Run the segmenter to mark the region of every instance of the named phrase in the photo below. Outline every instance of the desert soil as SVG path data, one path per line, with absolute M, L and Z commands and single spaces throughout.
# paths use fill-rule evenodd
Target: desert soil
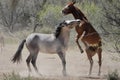
M 120 62 L 118 61 L 113 60 L 111 57 L 111 55 L 103 50 L 102 66 L 101 71 L 101 76 L 97 76 L 98 72 L 98 56 L 96 55 L 93 57 L 94 61 L 93 69 L 92 74 L 91 76 L 88 76 L 89 66 L 89 62 L 87 58 L 86 53 L 81 54 L 78 48 L 76 47 L 70 47 L 66 53 L 66 58 L 67 66 L 66 64 L 68 77 L 63 77 L 62 74 L 62 66 L 61 61 L 58 56 L 57 54 L 47 54 L 39 53 L 37 60 L 37 65 L 39 70 L 42 75 L 42 77 L 50 78 L 50 79 L 52 78 L 56 80 L 106 80 L 106 76 L 108 73 L 109 72 L 114 71 L 116 68 L 120 74 Z M 11 61 L 11 59 L 18 47 L 18 44 L 6 44 L 2 52 L 1 54 L 0 52 L 0 77 L 2 77 L 4 73 L 5 74 L 9 74 L 13 72 L 16 74 L 18 74 L 22 77 L 27 77 L 29 75 L 26 63 L 26 59 L 29 54 L 25 46 L 22 52 L 22 60 L 20 64 L 13 64 Z M 37 78 L 41 78 L 41 76 L 40 76 L 36 73 L 35 72 L 32 66 L 31 65 L 32 71 L 32 73 L 30 73 L 30 76 L 37 77 Z

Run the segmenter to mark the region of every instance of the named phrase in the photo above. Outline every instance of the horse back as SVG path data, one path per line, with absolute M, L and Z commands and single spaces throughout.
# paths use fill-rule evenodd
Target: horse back
M 28 36 L 26 40 L 26 45 L 29 50 L 34 50 L 39 49 L 40 52 L 47 53 L 56 53 L 57 51 L 57 49 L 62 49 L 62 46 L 59 40 L 55 38 L 52 34 L 32 34 Z

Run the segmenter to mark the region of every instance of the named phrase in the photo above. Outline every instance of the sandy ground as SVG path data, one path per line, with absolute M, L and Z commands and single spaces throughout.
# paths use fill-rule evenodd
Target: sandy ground
M 67 63 L 66 68 L 67 66 L 67 72 L 68 76 L 67 77 L 63 77 L 62 74 L 62 66 L 61 61 L 58 56 L 57 54 L 45 54 L 39 53 L 37 60 L 37 65 L 39 70 L 43 77 L 59 79 L 65 80 L 69 79 L 67 80 L 106 80 L 106 78 L 105 76 L 109 73 L 107 72 L 114 71 L 116 69 L 118 69 L 118 72 L 120 72 L 120 62 L 112 60 L 110 55 L 107 53 L 103 52 L 102 64 L 101 73 L 102 71 L 100 78 L 98 75 L 97 77 L 98 69 L 98 58 L 96 54 L 93 58 L 94 60 L 94 62 L 92 74 L 91 76 L 88 76 L 89 66 L 89 62 L 87 58 L 86 53 L 81 54 L 78 49 L 79 48 L 75 47 L 73 48 L 69 48 L 66 55 L 66 61 Z M 0 77 L 4 74 L 11 73 L 13 72 L 20 75 L 22 77 L 27 77 L 29 75 L 26 63 L 26 59 L 29 53 L 25 47 L 24 48 L 22 54 L 22 60 L 20 64 L 13 64 L 11 61 L 11 59 L 13 55 L 17 49 L 18 48 L 18 44 L 8 44 L 10 45 L 5 45 L 4 49 L 2 53 L 0 53 Z M 37 74 L 35 73 L 33 67 L 31 67 L 32 69 L 32 73 L 30 75 L 34 77 L 41 77 Z

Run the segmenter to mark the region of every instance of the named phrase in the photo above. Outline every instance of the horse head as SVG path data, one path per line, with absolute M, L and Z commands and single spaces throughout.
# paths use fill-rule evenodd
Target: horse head
M 65 21 L 67 25 L 68 28 L 71 29 L 74 27 L 78 26 L 79 25 L 81 20 L 79 19 L 75 19 L 77 20 L 67 20 Z
M 80 21 L 80 19 L 75 19 L 77 20 L 65 20 L 57 25 L 55 32 L 56 39 L 58 36 L 59 36 L 62 29 L 66 30 L 69 29 L 67 30 L 71 29 L 76 26 L 79 25 Z
M 66 15 L 72 13 L 72 8 L 74 8 L 74 3 L 75 5 L 76 1 L 71 1 L 73 2 L 69 2 L 62 10 L 62 13 Z
M 74 18 L 77 19 L 83 20 L 87 21 L 87 19 L 83 12 L 78 8 L 75 6 L 73 5 L 77 2 L 75 1 L 71 2 L 69 2 L 62 10 L 62 12 L 64 15 L 73 14 Z

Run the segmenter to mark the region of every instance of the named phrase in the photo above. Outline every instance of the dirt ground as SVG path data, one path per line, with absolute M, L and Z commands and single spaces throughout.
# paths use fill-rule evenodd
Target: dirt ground
M 89 62 L 87 58 L 86 53 L 81 54 L 78 48 L 76 47 L 70 47 L 67 52 L 66 57 L 66 62 L 67 72 L 68 76 L 67 77 L 63 77 L 62 74 L 62 66 L 61 61 L 58 56 L 57 54 L 45 54 L 39 53 L 37 60 L 37 65 L 39 70 L 43 77 L 52 78 L 59 79 L 57 78 L 64 80 L 68 79 L 69 80 L 106 80 L 106 74 L 107 76 L 108 72 L 113 71 L 116 69 L 118 69 L 119 74 L 120 72 L 120 62 L 112 60 L 111 55 L 108 54 L 110 53 L 105 53 L 105 51 L 103 51 L 102 65 L 101 72 L 101 77 L 97 76 L 98 70 L 98 58 L 96 54 L 93 58 L 94 60 L 94 62 L 92 74 L 91 76 L 88 76 L 89 66 Z M 18 44 L 8 44 L 6 45 L 5 45 L 4 49 L 0 55 L 0 78 L 4 74 L 12 73 L 13 72 L 20 75 L 22 77 L 27 77 L 29 75 L 26 63 L 26 59 L 29 53 L 28 52 L 25 46 L 22 52 L 22 60 L 20 64 L 13 64 L 11 61 L 11 59 L 18 47 Z M 34 77 L 42 77 L 40 76 L 35 73 L 33 67 L 31 67 L 32 69 L 32 73 L 30 75 Z

